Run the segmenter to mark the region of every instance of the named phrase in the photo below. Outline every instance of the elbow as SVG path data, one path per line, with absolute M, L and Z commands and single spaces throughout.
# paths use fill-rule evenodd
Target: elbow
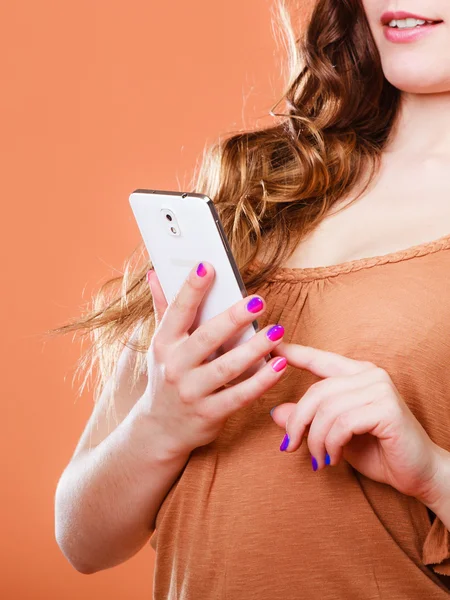
M 89 575 L 101 570 L 91 562 L 84 551 L 80 529 L 76 521 L 67 509 L 60 504 L 57 496 L 57 501 L 55 507 L 55 528 L 54 532 L 56 542 L 64 556 L 74 569 L 82 574 Z
M 63 555 L 74 569 L 81 574 L 90 575 L 102 570 L 87 561 L 82 559 L 72 543 L 68 540 L 68 536 L 63 533 L 60 528 L 56 527 L 55 535 L 56 541 Z
M 54 533 L 56 542 L 64 556 L 74 569 L 82 574 L 94 574 L 97 570 L 88 561 L 81 559 L 83 552 L 80 528 L 74 507 L 76 503 L 69 488 L 64 485 L 65 481 L 65 473 L 63 473 L 56 490 L 54 506 Z
M 85 575 L 91 575 L 100 571 L 100 570 L 85 564 L 73 562 L 71 562 L 71 564 L 75 569 L 78 573 Z
M 72 560 L 66 556 L 66 557 L 73 568 L 79 573 L 85 575 L 91 575 L 101 570 L 94 567 L 85 563 L 76 560 Z

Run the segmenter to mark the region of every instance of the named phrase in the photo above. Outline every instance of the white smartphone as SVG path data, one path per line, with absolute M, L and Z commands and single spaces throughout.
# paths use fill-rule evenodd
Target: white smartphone
M 150 258 L 166 298 L 169 303 L 181 287 L 189 272 L 195 265 L 203 261 L 211 263 L 215 270 L 215 278 L 212 285 L 200 307 L 192 331 L 200 324 L 224 311 L 247 295 L 246 290 L 218 215 L 211 199 L 204 194 L 156 190 L 136 189 L 129 197 L 129 201 Z M 240 333 L 227 341 L 219 350 L 208 358 L 211 359 L 250 339 L 258 329 L 256 320 Z M 255 370 L 264 365 L 266 361 L 262 361 Z

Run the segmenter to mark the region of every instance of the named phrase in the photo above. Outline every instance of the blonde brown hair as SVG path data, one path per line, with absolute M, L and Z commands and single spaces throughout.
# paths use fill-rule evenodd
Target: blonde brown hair
M 193 177 L 192 191 L 208 195 L 215 203 L 248 290 L 252 292 L 285 261 L 295 247 L 324 217 L 330 208 L 365 181 L 364 192 L 378 168 L 380 156 L 395 122 L 400 103 L 400 92 L 385 79 L 378 54 L 360 0 L 318 0 L 306 27 L 297 34 L 291 16 L 305 10 L 301 1 L 276 0 L 276 24 L 288 51 L 288 80 L 285 91 L 269 113 L 276 119 L 273 126 L 253 131 L 233 133 L 206 149 Z M 135 374 L 143 369 L 154 325 L 153 305 L 145 274 L 151 267 L 142 242 L 126 262 L 123 275 L 112 279 L 102 286 L 82 317 L 55 329 L 51 333 L 79 332 L 91 338 L 90 347 L 80 359 L 76 373 L 85 372 L 80 394 L 91 374 L 95 374 L 95 398 L 114 373 L 123 344 L 127 344 L 138 352 Z M 284 99 L 286 107 L 284 114 L 273 111 Z M 139 323 L 138 334 L 130 340 L 131 334 Z M 264 262 L 254 260 L 261 255 L 264 244 Z

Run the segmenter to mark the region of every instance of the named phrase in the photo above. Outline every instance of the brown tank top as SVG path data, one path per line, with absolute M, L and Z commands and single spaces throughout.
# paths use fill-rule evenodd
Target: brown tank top
M 255 403 L 232 416 L 217 440 L 192 452 L 189 460 L 165 499 L 158 514 L 150 545 L 156 550 L 154 581 L 154 600 L 407 600 L 442 600 L 449 597 L 450 579 L 449 531 L 420 502 L 361 475 L 346 462 L 313 473 L 306 442 L 292 454 L 281 453 L 279 447 L 283 433 L 268 414 L 272 407 L 284 402 L 297 402 L 317 377 L 308 372 L 289 367 L 279 384 Z M 450 452 L 450 235 L 433 242 L 376 258 L 356 260 L 331 267 L 280 270 L 259 291 L 269 305 L 259 326 L 278 322 L 286 328 L 285 340 L 336 352 L 355 359 L 371 361 L 387 371 L 406 402 L 434 442 Z

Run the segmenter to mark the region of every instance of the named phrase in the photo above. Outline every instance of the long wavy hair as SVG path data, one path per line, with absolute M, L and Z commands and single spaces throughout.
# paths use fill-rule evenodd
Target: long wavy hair
M 298 243 L 313 230 L 337 202 L 356 192 L 355 200 L 364 192 L 379 168 L 381 153 L 387 142 L 399 112 L 401 93 L 384 78 L 379 55 L 360 0 L 317 0 L 307 24 L 294 28 L 292 16 L 304 15 L 305 8 L 302 0 L 275 0 L 275 31 L 281 34 L 287 54 L 287 82 L 282 96 L 270 110 L 275 124 L 261 129 L 230 134 L 205 149 L 191 181 L 192 191 L 205 194 L 214 201 L 249 292 L 253 292 L 284 263 Z M 146 368 L 146 355 L 154 328 L 153 304 L 146 276 L 151 264 L 142 242 L 126 261 L 122 275 L 106 282 L 88 304 L 84 314 L 71 322 L 51 330 L 51 334 L 77 332 L 89 337 L 91 343 L 79 360 L 74 376 L 84 373 L 80 394 L 92 375 L 94 380 L 94 398 L 97 399 L 107 380 L 115 375 L 119 356 L 125 344 L 137 352 L 135 377 Z M 285 101 L 285 113 L 279 113 L 273 109 Z M 264 247 L 264 261 L 258 260 Z

